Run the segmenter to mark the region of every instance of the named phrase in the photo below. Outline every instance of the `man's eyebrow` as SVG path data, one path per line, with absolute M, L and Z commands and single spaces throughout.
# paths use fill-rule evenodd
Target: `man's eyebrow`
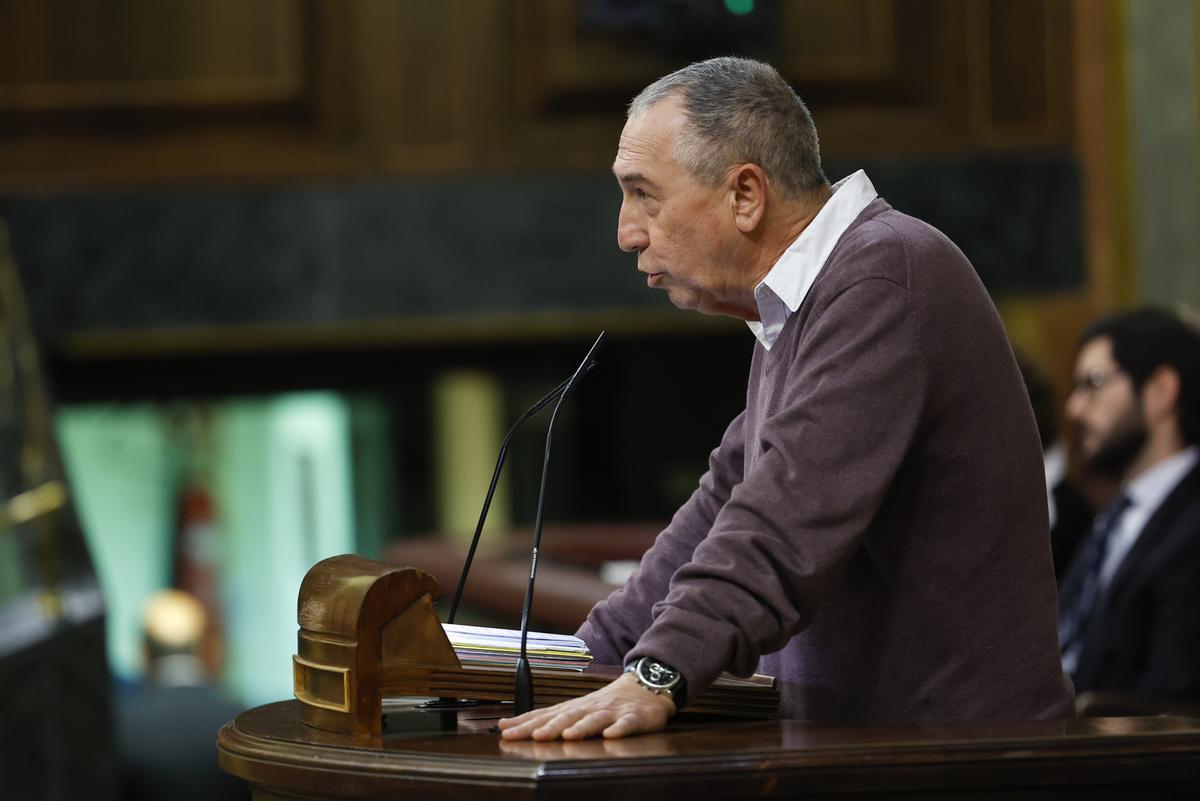
M 628 173 L 617 173 L 616 177 L 619 183 L 625 186 L 629 186 L 640 183 L 646 185 L 653 186 L 653 183 L 642 174 L 637 172 L 632 172 Z

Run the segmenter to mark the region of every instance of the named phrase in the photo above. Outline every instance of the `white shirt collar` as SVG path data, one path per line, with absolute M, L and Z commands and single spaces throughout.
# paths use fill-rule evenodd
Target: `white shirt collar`
M 1140 507 L 1150 509 L 1156 509 L 1175 486 L 1200 458 L 1200 446 L 1192 446 L 1158 463 L 1131 481 L 1125 491 L 1131 502 L 1131 507 Z
M 748 326 L 766 350 L 771 348 L 789 317 L 799 308 L 840 237 L 862 210 L 879 195 L 864 171 L 860 170 L 832 185 L 833 194 L 810 223 L 792 243 L 754 290 L 760 321 L 747 321 Z
M 1115 531 L 1111 534 L 1100 575 L 1101 586 L 1106 587 L 1115 575 L 1125 558 L 1136 543 L 1149 520 L 1179 483 L 1200 459 L 1200 446 L 1192 446 L 1159 463 L 1135 478 L 1125 486 L 1124 492 L 1130 501 L 1130 505 L 1121 518 Z

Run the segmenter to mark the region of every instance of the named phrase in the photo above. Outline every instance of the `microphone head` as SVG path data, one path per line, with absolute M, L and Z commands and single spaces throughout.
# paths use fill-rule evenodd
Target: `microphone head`
M 606 338 L 606 331 L 602 330 L 597 337 L 588 351 L 576 372 L 576 377 L 581 376 L 592 369 L 596 364 L 596 359 L 595 355 L 599 348 Z

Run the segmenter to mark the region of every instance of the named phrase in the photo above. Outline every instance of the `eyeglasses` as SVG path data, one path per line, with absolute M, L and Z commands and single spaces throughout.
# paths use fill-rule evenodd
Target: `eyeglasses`
M 1093 368 L 1073 382 L 1073 392 L 1082 392 L 1089 395 L 1096 393 L 1122 371 L 1118 368 L 1107 370 L 1099 368 Z

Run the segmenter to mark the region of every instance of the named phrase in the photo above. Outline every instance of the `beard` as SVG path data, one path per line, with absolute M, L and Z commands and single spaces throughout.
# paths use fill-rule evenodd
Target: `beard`
M 1122 478 L 1144 447 L 1148 437 L 1148 431 L 1143 421 L 1140 408 L 1134 407 L 1119 419 L 1108 434 L 1086 458 L 1087 467 L 1096 473 L 1107 477 Z

